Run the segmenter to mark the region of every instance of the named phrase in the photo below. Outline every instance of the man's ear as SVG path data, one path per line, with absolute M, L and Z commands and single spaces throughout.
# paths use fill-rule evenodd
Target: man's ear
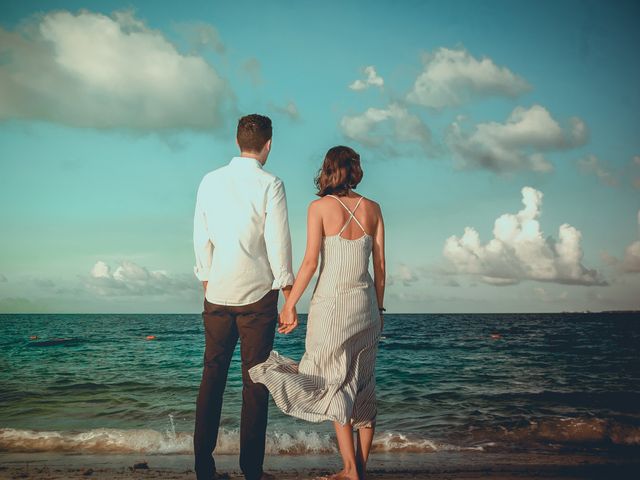
M 236 138 L 236 144 L 240 150 L 240 147 L 237 137 Z
M 267 152 L 269 152 L 271 148 L 272 140 L 273 139 L 270 139 L 266 142 L 265 147 Z

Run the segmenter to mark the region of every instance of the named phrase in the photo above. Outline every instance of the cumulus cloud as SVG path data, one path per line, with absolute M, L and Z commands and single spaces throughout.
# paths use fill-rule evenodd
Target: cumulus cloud
M 152 30 L 130 12 L 117 12 L 110 16 L 85 11 L 75 14 L 65 11 L 57 11 L 39 17 L 13 31 L 0 30 L 0 89 L 3 93 L 0 102 L 0 120 L 12 118 L 43 120 L 73 126 L 105 129 L 123 128 L 141 131 L 187 129 L 208 130 L 223 124 L 224 113 L 232 103 L 232 94 L 226 81 L 199 55 L 183 55 L 158 31 Z
M 594 155 L 589 155 L 583 158 L 577 160 L 579 170 L 586 174 L 595 175 L 603 184 L 610 186 L 618 186 L 618 178 L 611 166 Z
M 558 238 L 544 237 L 538 220 L 541 210 L 543 193 L 531 187 L 524 187 L 521 192 L 524 208 L 515 214 L 503 214 L 494 222 L 493 237 L 487 244 L 482 245 L 478 232 L 472 227 L 466 227 L 461 238 L 454 235 L 446 240 L 443 251 L 444 256 L 451 262 L 456 272 L 477 276 L 486 283 L 497 285 L 515 284 L 523 280 L 532 280 L 565 284 L 588 285 L 603 285 L 608 284 L 596 270 L 586 268 L 582 263 L 581 232 L 574 227 L 565 223 L 559 227 Z
M 342 133 L 348 138 L 368 147 L 380 149 L 387 153 L 397 154 L 402 145 L 412 144 L 421 146 L 425 150 L 429 150 L 431 143 L 431 133 L 429 129 L 419 117 L 411 113 L 403 106 L 397 103 L 391 103 L 385 108 L 370 108 L 361 114 L 343 117 L 340 124 Z
M 279 113 L 287 117 L 292 121 L 296 121 L 300 120 L 300 114 L 296 104 L 292 101 L 290 101 L 283 106 L 271 105 L 272 108 Z
M 623 263 L 623 271 L 631 273 L 640 273 L 640 239 L 632 243 L 625 249 L 625 253 Z
M 586 125 L 580 118 L 574 117 L 570 118 L 565 126 L 561 126 L 543 106 L 535 105 L 529 108 L 518 106 L 512 112 L 505 123 L 490 122 L 477 124 L 472 132 L 464 132 L 460 118 L 451 125 L 447 134 L 447 143 L 455 155 L 458 168 L 483 168 L 496 172 L 507 172 L 519 170 L 530 170 L 538 172 L 550 172 L 553 168 L 542 152 L 574 148 L 584 144 L 589 136 Z
M 104 261 L 97 261 L 91 270 L 85 285 L 91 292 L 101 296 L 131 296 L 154 295 L 173 295 L 181 292 L 193 290 L 194 286 L 191 275 L 173 276 L 163 270 L 150 270 L 131 261 L 123 261 L 112 271 L 111 267 Z
M 356 91 L 360 91 L 369 88 L 369 86 L 383 87 L 384 83 L 384 79 L 380 76 L 377 73 L 374 66 L 368 66 L 364 68 L 364 73 L 366 77 L 364 80 L 358 79 L 349 85 L 349 88 Z
M 419 277 L 415 271 L 405 264 L 400 264 L 398 268 L 394 274 L 388 276 L 388 281 L 389 285 L 394 285 L 398 282 L 405 286 L 409 286 L 418 281 Z
M 444 107 L 459 105 L 477 97 L 498 96 L 515 97 L 531 89 L 530 85 L 522 78 L 505 67 L 497 66 L 490 58 L 484 57 L 480 59 L 474 57 L 465 49 L 456 49 L 440 48 L 432 54 L 424 55 L 424 69 L 417 78 L 412 89 L 407 95 L 407 101 L 420 105 L 439 109 Z
M 623 259 L 621 260 L 613 256 L 609 256 L 606 252 L 603 256 L 605 261 L 622 273 L 640 273 L 640 239 L 639 239 L 629 244 L 625 249 Z M 638 230 L 638 237 L 640 238 L 640 209 L 637 214 Z

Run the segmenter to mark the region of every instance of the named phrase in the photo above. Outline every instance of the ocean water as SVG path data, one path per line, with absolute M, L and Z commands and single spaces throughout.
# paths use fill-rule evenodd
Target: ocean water
M 549 452 L 613 452 L 640 456 L 640 313 L 564 313 L 560 314 L 437 314 L 387 315 L 376 368 L 378 408 L 378 423 L 373 452 L 408 452 L 466 451 L 496 453 Z M 196 393 L 201 375 L 204 344 L 202 317 L 198 314 L 147 315 L 90 314 L 0 315 L 0 452 L 144 453 L 153 454 L 191 453 Z M 266 453 L 291 455 L 335 453 L 331 423 L 308 423 L 284 415 L 271 402 Z M 235 349 L 225 393 L 218 453 L 237 454 L 241 387 L 239 349 Z M 301 315 L 301 327 L 289 336 L 276 334 L 275 348 L 284 355 L 299 359 L 304 349 L 305 315 Z

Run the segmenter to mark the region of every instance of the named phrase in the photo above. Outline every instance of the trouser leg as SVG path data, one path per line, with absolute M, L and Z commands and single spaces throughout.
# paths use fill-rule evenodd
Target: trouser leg
M 268 411 L 268 390 L 263 384 L 253 383 L 247 371 L 255 365 L 266 361 L 272 349 L 278 314 L 277 308 L 278 290 L 272 290 L 256 303 L 246 307 L 243 313 L 239 313 L 236 318 L 241 344 L 242 372 L 243 386 L 241 424 L 240 466 L 247 480 L 259 479 L 262 474 L 265 449 L 265 440 Z
M 205 331 L 205 347 L 202 377 L 196 405 L 196 415 L 194 437 L 195 471 L 198 480 L 211 480 L 216 468 L 212 454 L 216 446 L 219 427 L 223 396 L 230 362 L 238 337 L 238 332 L 234 317 L 225 307 L 212 304 L 205 300 L 205 309 L 202 313 Z

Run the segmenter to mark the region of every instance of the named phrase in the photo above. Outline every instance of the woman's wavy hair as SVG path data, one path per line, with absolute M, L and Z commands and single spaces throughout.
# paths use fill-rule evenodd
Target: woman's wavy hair
M 339 196 L 347 194 L 349 190 L 355 189 L 363 177 L 363 172 L 360 165 L 360 158 L 359 154 L 349 147 L 343 146 L 335 146 L 328 150 L 325 156 L 322 166 L 315 179 L 315 184 L 318 189 L 317 195 L 321 197 L 330 194 L 334 194 Z

